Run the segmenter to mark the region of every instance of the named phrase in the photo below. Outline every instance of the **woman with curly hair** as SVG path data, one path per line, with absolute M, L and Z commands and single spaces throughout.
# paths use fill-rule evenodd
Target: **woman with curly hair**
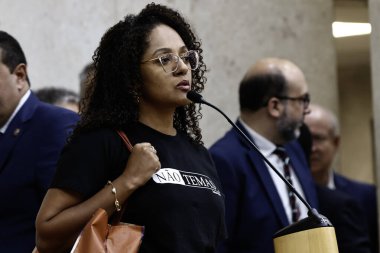
M 86 223 L 98 208 L 103 208 L 110 216 L 119 211 L 122 205 L 127 204 L 121 221 L 145 226 L 144 236 L 139 252 L 174 252 L 187 253 L 214 252 L 218 241 L 225 235 L 223 198 L 218 177 L 209 154 L 203 145 L 198 121 L 201 117 L 200 110 L 185 97 L 190 89 L 200 93 L 204 88 L 206 67 L 203 61 L 201 44 L 196 38 L 189 25 L 179 13 L 162 5 L 149 4 L 137 15 L 129 15 L 106 32 L 94 54 L 94 72 L 81 107 L 81 119 L 61 156 L 53 183 L 44 200 L 36 220 L 37 234 L 37 246 L 40 252 L 67 252 Z M 128 152 L 117 130 L 125 132 L 134 147 Z

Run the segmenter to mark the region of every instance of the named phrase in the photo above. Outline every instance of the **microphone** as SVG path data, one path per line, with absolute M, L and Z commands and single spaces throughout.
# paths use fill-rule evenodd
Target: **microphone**
M 224 117 L 247 143 L 254 149 L 257 153 L 281 179 L 297 197 L 308 209 L 308 217 L 300 220 L 276 232 L 274 237 L 276 253 L 279 249 L 279 253 L 285 253 L 290 252 L 295 253 L 300 252 L 307 253 L 310 249 L 311 241 L 303 248 L 299 246 L 301 242 L 297 239 L 295 242 L 293 238 L 282 239 L 284 238 L 298 232 L 319 228 L 332 228 L 332 230 L 324 231 L 325 233 L 318 233 L 316 236 L 320 239 L 315 241 L 317 249 L 319 247 L 320 251 L 314 251 L 317 252 L 332 252 L 330 253 L 338 252 L 334 228 L 330 221 L 324 216 L 318 213 L 316 209 L 311 207 L 310 205 L 293 186 L 274 166 L 261 152 L 257 146 L 246 135 L 226 114 L 217 107 L 203 99 L 202 95 L 194 91 L 189 91 L 187 94 L 187 98 L 193 102 L 207 105 L 213 108 L 223 115 Z M 295 251 L 293 241 L 297 244 L 297 248 L 301 251 Z M 303 237 L 299 240 L 307 240 L 307 238 Z M 324 241 L 323 246 L 319 244 Z

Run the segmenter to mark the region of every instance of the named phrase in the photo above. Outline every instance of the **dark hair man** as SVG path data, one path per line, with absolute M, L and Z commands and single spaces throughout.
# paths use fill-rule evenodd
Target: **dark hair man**
M 70 111 L 40 102 L 30 90 L 30 84 L 27 72 L 27 61 L 19 44 L 10 34 L 0 30 L 0 207 L 0 252 L 16 253 L 32 251 L 35 244 L 35 219 L 43 198 L 49 186 L 55 171 L 58 156 L 79 116 Z
M 317 198 L 313 181 L 302 149 L 298 142 L 294 141 L 298 136 L 305 116 L 309 111 L 308 107 L 309 101 L 308 87 L 303 73 L 295 64 L 288 60 L 276 58 L 266 58 L 260 60 L 249 69 L 240 84 L 239 92 L 240 114 L 237 124 L 245 133 L 259 148 L 266 157 L 293 185 L 308 201 L 313 207 L 317 207 Z M 225 195 L 226 219 L 229 237 L 220 247 L 219 252 L 253 252 L 274 253 L 273 236 L 280 229 L 307 216 L 307 209 L 287 188 L 283 181 L 274 173 L 258 155 L 232 128 L 226 135 L 216 142 L 210 149 L 213 158 L 215 162 Z

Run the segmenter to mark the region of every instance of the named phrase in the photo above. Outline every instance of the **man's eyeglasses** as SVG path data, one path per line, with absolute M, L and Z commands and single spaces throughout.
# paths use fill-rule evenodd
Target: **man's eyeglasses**
M 170 73 L 175 72 L 178 68 L 179 63 L 179 59 L 180 59 L 192 70 L 194 70 L 198 68 L 199 62 L 199 55 L 197 51 L 191 50 L 179 56 L 173 53 L 169 53 L 161 55 L 155 58 L 151 59 L 141 62 L 142 64 L 148 62 L 155 61 L 159 61 L 162 67 L 165 72 Z
M 308 107 L 310 103 L 310 95 L 308 94 L 303 95 L 298 97 L 280 96 L 276 96 L 278 99 L 283 100 L 289 100 L 302 102 L 305 109 L 308 108 Z

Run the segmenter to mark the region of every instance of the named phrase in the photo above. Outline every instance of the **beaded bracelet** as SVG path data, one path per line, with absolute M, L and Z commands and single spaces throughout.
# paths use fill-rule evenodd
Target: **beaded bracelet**
M 115 196 L 115 200 L 114 204 L 115 204 L 116 211 L 120 211 L 121 209 L 120 203 L 119 202 L 117 198 L 117 193 L 116 189 L 111 181 L 109 181 L 108 180 L 107 185 L 111 185 L 112 188 L 111 191 Z

